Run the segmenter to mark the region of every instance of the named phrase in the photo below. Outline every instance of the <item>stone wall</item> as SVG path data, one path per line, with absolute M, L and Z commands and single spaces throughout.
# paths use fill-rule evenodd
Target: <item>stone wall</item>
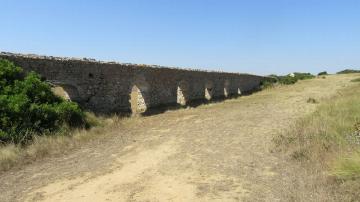
M 147 109 L 161 105 L 166 105 L 178 103 L 182 105 L 194 100 L 205 99 L 213 99 L 217 97 L 225 97 L 240 93 L 246 93 L 258 88 L 263 77 L 259 76 L 245 74 L 201 71 L 143 65 L 129 64 L 123 64 L 112 62 L 106 62 L 96 61 L 92 59 L 63 58 L 33 55 L 27 55 L 7 53 L 1 52 L 0 58 L 4 58 L 9 60 L 22 67 L 26 72 L 30 71 L 34 71 L 42 75 L 47 80 L 54 85 L 61 86 L 72 100 L 77 102 L 84 107 L 98 113 L 112 113 L 130 111 L 142 112 Z

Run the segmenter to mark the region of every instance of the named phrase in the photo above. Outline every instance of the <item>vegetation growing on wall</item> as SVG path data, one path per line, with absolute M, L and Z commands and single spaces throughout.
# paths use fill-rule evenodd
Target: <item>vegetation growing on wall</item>
M 66 101 L 53 93 L 49 84 L 42 80 L 38 74 L 32 72 L 27 75 L 23 74 L 22 68 L 16 66 L 7 60 L 0 59 L 0 143 L 24 143 L 32 139 L 33 135 L 41 135 L 50 134 L 64 127 L 85 127 L 84 113 L 76 103 Z

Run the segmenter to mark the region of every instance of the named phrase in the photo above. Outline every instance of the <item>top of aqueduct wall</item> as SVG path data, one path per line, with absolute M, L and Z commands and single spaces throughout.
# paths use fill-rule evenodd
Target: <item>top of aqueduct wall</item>
M 184 71 L 197 72 L 216 73 L 238 75 L 251 75 L 253 74 L 234 72 L 229 72 L 218 70 L 213 70 L 199 69 L 191 67 L 183 67 L 169 66 L 155 65 L 147 64 L 127 63 L 123 63 L 116 61 L 106 61 L 98 60 L 93 58 L 81 57 L 83 58 L 75 57 L 64 57 L 52 56 L 36 54 L 26 54 L 1 51 L 0 56 L 12 57 L 16 57 L 32 59 L 49 60 L 60 61 L 67 62 L 65 61 L 74 62 L 83 62 L 99 64 L 111 64 L 125 67 L 129 66 L 130 67 L 147 68 L 158 69 L 168 69 Z

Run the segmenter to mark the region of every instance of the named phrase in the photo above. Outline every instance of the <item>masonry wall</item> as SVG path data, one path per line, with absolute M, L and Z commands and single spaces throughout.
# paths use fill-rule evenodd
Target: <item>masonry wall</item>
M 98 113 L 111 113 L 122 112 L 131 110 L 130 97 L 132 89 L 136 86 L 141 92 L 144 103 L 148 109 L 160 105 L 177 104 L 178 87 L 184 92 L 184 96 L 187 102 L 200 99 L 205 99 L 205 88 L 210 89 L 213 98 L 227 96 L 234 94 L 238 94 L 239 89 L 243 94 L 258 88 L 263 77 L 252 75 L 231 73 L 211 72 L 160 67 L 154 67 L 130 64 L 107 63 L 80 59 L 58 58 L 52 57 L 1 53 L 0 58 L 5 58 L 24 68 L 25 72 L 34 71 L 40 74 L 52 84 L 61 86 L 69 95 L 72 100 L 77 102 L 84 107 Z

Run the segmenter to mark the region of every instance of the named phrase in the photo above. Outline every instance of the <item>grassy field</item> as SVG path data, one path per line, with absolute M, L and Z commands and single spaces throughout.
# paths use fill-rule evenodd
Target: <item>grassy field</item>
M 274 139 L 276 144 L 294 160 L 299 163 L 308 170 L 307 174 L 311 173 L 313 182 L 308 182 L 324 188 L 322 190 L 325 199 L 329 197 L 338 201 L 356 201 L 360 199 L 360 163 L 360 84 L 356 84 L 340 91 L 332 98 L 318 104 L 316 111 L 296 122 L 294 126 L 284 134 Z M 351 81 L 359 81 L 359 79 L 355 79 Z

